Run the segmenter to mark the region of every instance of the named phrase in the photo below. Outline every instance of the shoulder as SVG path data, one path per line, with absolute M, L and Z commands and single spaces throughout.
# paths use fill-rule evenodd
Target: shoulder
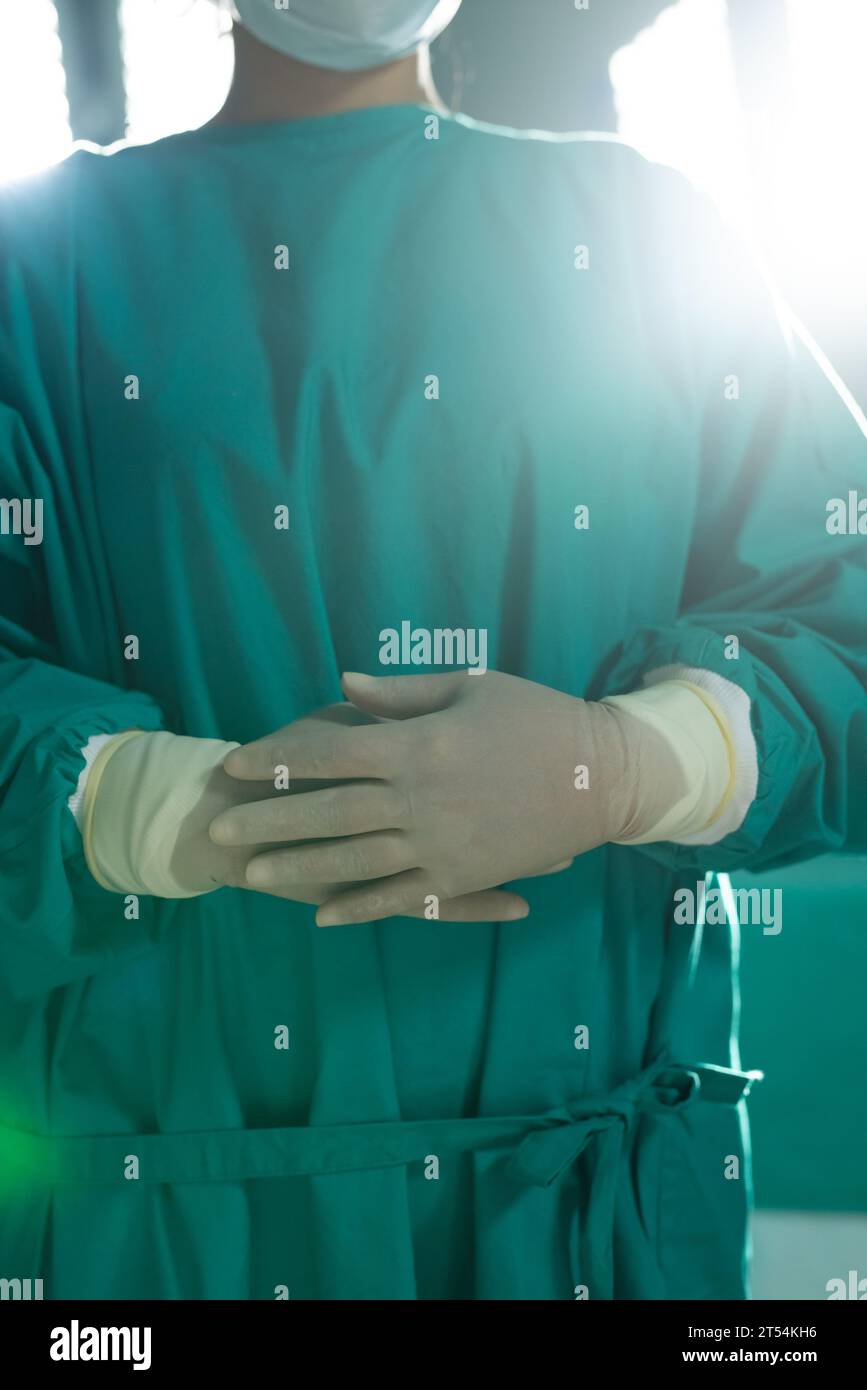
M 634 197 L 679 198 L 695 192 L 688 180 L 673 169 L 648 159 L 633 146 L 616 135 L 605 132 L 582 131 L 562 133 L 531 129 L 521 130 L 481 121 L 459 114 L 447 118 L 446 128 L 453 140 L 460 141 L 465 149 L 480 160 L 498 160 L 529 172 L 536 170 L 548 179 L 561 181 L 567 187 L 590 178 L 603 181 L 599 191 L 618 192 Z
M 86 232 L 88 216 L 107 205 L 116 205 L 137 197 L 137 187 L 152 169 L 164 171 L 174 163 L 172 156 L 183 143 L 183 137 L 173 136 L 150 145 L 134 146 L 116 145 L 105 150 L 82 143 L 63 161 L 44 172 L 0 186 L 0 258 L 7 262 L 12 258 L 27 262 L 49 255 L 62 256 L 65 250 L 72 254 L 76 237 Z
M 42 173 L 8 183 L 0 187 L 0 255 L 5 260 L 24 254 L 28 247 L 33 247 L 34 239 L 39 243 L 52 236 L 68 221 L 71 209 L 75 156 L 71 156 L 61 163 Z
M 94 179 L 112 159 L 92 149 L 82 147 L 48 170 L 0 187 L 0 263 L 6 272 L 18 269 L 25 274 L 31 268 L 41 276 L 50 278 L 52 266 L 58 267 L 73 259 L 81 213 Z
M 455 148 L 462 151 L 479 183 L 512 192 L 524 218 L 540 227 L 561 225 L 564 218 L 586 226 L 635 256 L 644 247 L 648 256 L 661 260 L 678 254 L 691 241 L 707 239 L 719 221 L 711 201 L 677 170 L 649 159 L 617 135 L 596 132 L 554 133 L 537 130 L 517 130 L 454 115 L 446 124 L 445 134 Z

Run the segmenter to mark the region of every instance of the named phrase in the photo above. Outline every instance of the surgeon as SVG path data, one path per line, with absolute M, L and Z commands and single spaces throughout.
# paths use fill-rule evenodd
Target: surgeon
M 205 128 L 106 156 L 82 150 L 47 177 L 5 192 L 0 210 L 0 486 L 3 498 L 0 699 L 0 1251 L 3 1269 L 43 1279 L 46 1298 L 199 1299 L 716 1299 L 745 1297 L 749 1177 L 744 1098 L 755 1078 L 737 1053 L 737 922 L 704 922 L 702 895 L 719 871 L 773 869 L 821 852 L 867 849 L 866 432 L 831 372 L 806 350 L 730 233 L 682 179 L 611 138 L 506 131 L 448 112 L 430 82 L 427 47 L 455 15 L 460 0 L 235 0 L 235 78 L 223 112 Z M 697 899 L 687 922 L 674 909 L 687 890 Z

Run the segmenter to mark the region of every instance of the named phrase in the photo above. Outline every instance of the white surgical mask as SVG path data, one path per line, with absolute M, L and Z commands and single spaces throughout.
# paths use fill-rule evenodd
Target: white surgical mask
M 321 67 L 345 71 L 366 69 L 401 58 L 435 39 L 454 18 L 462 0 L 232 0 L 237 19 L 261 42 L 299 61 Z

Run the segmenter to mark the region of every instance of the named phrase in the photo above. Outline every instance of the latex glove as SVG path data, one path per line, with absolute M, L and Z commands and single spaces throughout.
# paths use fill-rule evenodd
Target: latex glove
M 662 738 L 621 709 L 571 697 L 535 683 L 496 672 L 377 678 L 352 673 L 343 677 L 344 694 L 359 708 L 392 720 L 371 726 L 328 731 L 312 740 L 290 725 L 270 737 L 231 751 L 223 762 L 226 773 L 240 779 L 263 779 L 283 764 L 293 775 L 361 779 L 287 801 L 252 804 L 224 813 L 211 825 L 211 837 L 232 847 L 290 840 L 324 840 L 253 856 L 246 869 L 247 882 L 264 891 L 280 892 L 309 877 L 374 882 L 334 897 L 316 916 L 320 925 L 367 921 L 397 913 L 412 915 L 431 894 L 444 900 L 545 871 L 548 866 L 656 824 L 684 793 L 682 771 Z
M 119 892 L 138 892 L 171 899 L 201 895 L 224 885 L 250 889 L 245 868 L 262 846 L 220 847 L 207 833 L 212 820 L 230 808 L 244 806 L 249 802 L 285 801 L 330 787 L 331 782 L 314 779 L 299 780 L 287 790 L 277 790 L 272 776 L 255 784 L 230 778 L 219 765 L 228 745 L 219 741 L 140 732 L 131 737 L 119 736 L 116 751 L 106 748 L 104 770 L 96 763 L 85 793 L 85 853 L 92 872 L 104 886 Z M 527 902 L 515 894 L 484 891 L 441 904 L 440 918 L 457 921 L 498 921 L 527 915 Z M 315 741 L 330 729 L 372 724 L 376 718 L 342 703 L 318 710 L 290 726 L 298 739 Z M 309 904 L 320 904 L 348 884 L 300 878 L 278 895 Z

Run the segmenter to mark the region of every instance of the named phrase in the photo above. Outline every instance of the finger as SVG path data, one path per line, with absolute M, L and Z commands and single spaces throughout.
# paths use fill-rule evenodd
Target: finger
M 339 701 L 317 709 L 302 718 L 304 722 L 327 723 L 348 726 L 368 725 L 371 721 L 369 716 L 344 701 Z
M 446 900 L 439 905 L 439 921 L 452 922 L 494 922 L 518 920 L 529 915 L 529 904 L 520 895 L 500 890 L 486 890 Z
M 541 876 L 545 876 L 561 872 L 571 867 L 574 862 L 574 858 L 570 858 L 559 862 L 546 868 L 536 871 L 533 873 L 523 875 L 524 878 L 529 878 Z
M 265 891 L 301 881 L 328 881 L 338 883 L 360 882 L 400 873 L 413 867 L 412 851 L 409 842 L 401 832 L 387 831 L 272 851 L 252 858 L 247 867 L 246 879 L 248 886 Z
M 433 910 L 464 911 L 472 899 L 484 898 L 489 908 L 495 904 L 497 921 L 515 920 L 528 914 L 529 908 L 525 901 L 517 895 L 492 890 L 440 901 L 431 888 L 429 876 L 423 870 L 415 869 L 369 885 L 340 893 L 329 898 L 316 914 L 317 926 L 330 926 L 368 922 L 399 915 L 431 918 Z M 441 915 L 441 920 L 490 920 L 485 918 L 446 917 Z M 494 899 L 507 900 L 494 904 Z
M 316 906 L 326 901 L 335 892 L 335 884 L 297 882 L 267 890 L 266 895 L 289 901 Z M 248 892 L 262 892 L 266 890 L 256 889 L 246 881 L 245 865 L 236 875 L 220 881 L 226 886 L 232 886 Z
M 427 905 L 424 910 L 404 914 L 414 918 L 447 922 L 488 923 L 516 920 L 529 915 L 529 904 L 519 895 L 505 890 L 486 890 Z M 342 885 L 303 882 L 269 890 L 269 895 L 286 900 L 312 905 L 323 904 L 333 898 Z M 220 884 L 255 891 L 246 881 L 243 866 L 236 874 L 228 874 L 219 880 Z
M 366 712 L 394 719 L 404 719 L 441 710 L 453 703 L 468 677 L 466 670 L 444 674 L 388 677 L 374 677 L 355 672 L 344 673 L 341 682 L 344 693 L 353 705 Z
M 343 727 L 332 722 L 307 720 L 288 725 L 267 737 L 231 750 L 224 759 L 223 768 L 228 775 L 241 780 L 273 780 L 285 770 L 290 781 L 297 778 L 329 779 L 378 777 L 383 775 L 383 767 L 385 726 Z
M 210 822 L 209 835 L 214 843 L 226 846 L 245 846 L 300 840 L 333 839 L 398 828 L 402 819 L 398 795 L 383 782 L 353 782 L 344 785 L 235 806 L 220 813 Z

